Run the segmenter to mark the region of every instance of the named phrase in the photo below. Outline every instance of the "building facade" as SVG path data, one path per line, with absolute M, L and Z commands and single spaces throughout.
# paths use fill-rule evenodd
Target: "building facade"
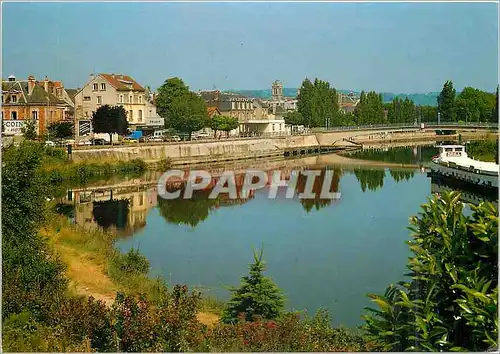
M 50 81 L 47 77 L 42 81 L 37 81 L 34 76 L 29 76 L 27 80 L 18 80 L 12 75 L 6 80 L 2 80 L 2 130 L 4 135 L 21 135 L 26 120 L 31 119 L 36 120 L 37 134 L 42 134 L 46 132 L 48 126 L 53 123 L 71 120 L 72 116 L 72 105 L 68 95 L 60 81 Z
M 157 114 L 155 105 L 149 101 L 149 93 L 130 76 L 121 74 L 110 74 L 102 73 L 95 76 L 92 73 L 88 82 L 75 94 L 75 109 L 76 119 L 86 123 L 90 121 L 93 113 L 102 105 L 122 106 L 127 113 L 127 118 L 130 130 L 141 130 L 151 126 L 163 126 L 163 118 L 159 117 Z M 79 135 L 85 135 L 88 130 L 83 129 L 79 129 Z

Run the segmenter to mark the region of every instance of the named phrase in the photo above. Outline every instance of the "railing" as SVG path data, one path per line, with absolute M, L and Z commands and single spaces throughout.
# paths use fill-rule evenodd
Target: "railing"
M 386 124 L 360 125 L 358 126 L 337 126 L 326 128 L 323 127 L 319 128 L 312 128 L 312 132 L 336 131 L 357 130 L 389 129 L 420 129 L 420 124 L 424 124 L 424 129 L 430 127 L 436 128 L 437 127 L 449 128 L 464 127 L 468 127 L 472 128 L 476 127 L 485 128 L 493 128 L 498 129 L 498 123 L 478 122 L 466 122 L 468 123 L 460 122 L 445 122 L 441 123 L 433 122 L 424 122 L 418 123 Z
M 94 145 L 77 146 L 76 149 L 104 149 L 112 147 L 127 147 L 148 146 L 178 144 L 187 144 L 201 142 L 231 141 L 260 138 L 283 138 L 291 136 L 307 135 L 313 133 L 344 131 L 356 131 L 388 129 L 403 129 L 420 130 L 420 124 L 394 124 L 351 126 L 341 126 L 326 128 L 314 128 L 300 132 L 293 132 L 289 133 L 281 132 L 271 132 L 263 133 L 251 132 L 241 133 L 237 136 L 231 136 L 227 137 L 223 136 L 215 138 L 212 136 L 208 137 L 198 138 L 192 140 L 156 142 L 142 142 L 122 144 L 104 145 Z M 446 122 L 438 124 L 437 122 L 423 122 L 425 128 L 447 128 L 468 127 L 472 128 L 477 127 L 481 128 L 498 129 L 498 123 L 460 123 Z

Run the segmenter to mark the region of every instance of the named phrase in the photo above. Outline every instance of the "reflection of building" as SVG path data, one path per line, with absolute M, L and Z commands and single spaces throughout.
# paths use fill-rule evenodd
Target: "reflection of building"
M 156 206 L 157 202 L 157 192 L 156 187 L 133 186 L 135 187 L 117 188 L 106 188 L 91 190 L 69 191 L 65 203 L 74 203 L 75 211 L 75 223 L 84 227 L 92 229 L 101 227 L 96 219 L 95 210 L 98 203 L 108 203 L 112 204 L 108 208 L 112 209 L 115 202 L 117 208 L 122 208 L 123 204 L 117 203 L 120 201 L 128 201 L 127 210 L 119 210 L 116 214 L 117 219 L 125 215 L 127 219 L 123 221 L 117 220 L 111 220 L 109 223 L 115 225 L 114 229 L 120 234 L 128 235 L 133 233 L 136 230 L 146 225 L 146 216 L 150 209 Z M 115 215 L 111 212 L 108 212 L 109 215 Z

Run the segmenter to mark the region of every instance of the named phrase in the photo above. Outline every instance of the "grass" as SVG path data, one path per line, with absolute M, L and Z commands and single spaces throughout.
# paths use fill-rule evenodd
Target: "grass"
M 70 281 L 70 291 L 78 295 L 92 296 L 97 299 L 101 300 L 108 305 L 112 304 L 118 291 L 133 295 L 144 294 L 152 300 L 158 299 L 164 282 L 162 278 L 149 278 L 141 265 L 138 271 L 130 271 L 121 267 L 131 252 L 122 255 L 114 246 L 116 237 L 112 233 L 103 231 L 99 229 L 85 229 L 78 225 L 73 225 L 65 216 L 54 214 L 50 222 L 41 230 L 41 234 L 48 238 L 49 242 L 67 266 L 66 274 Z M 209 326 L 215 325 L 218 321 L 224 305 L 222 301 L 208 297 L 202 297 L 198 314 L 198 318 L 200 322 Z M 132 256 L 134 264 L 137 255 Z

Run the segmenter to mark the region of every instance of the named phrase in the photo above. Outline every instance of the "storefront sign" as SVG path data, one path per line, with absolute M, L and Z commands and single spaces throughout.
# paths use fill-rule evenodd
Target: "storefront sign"
M 24 126 L 25 122 L 22 120 L 7 120 L 3 121 L 3 133 L 7 135 L 18 135 L 22 134 L 22 129 Z

